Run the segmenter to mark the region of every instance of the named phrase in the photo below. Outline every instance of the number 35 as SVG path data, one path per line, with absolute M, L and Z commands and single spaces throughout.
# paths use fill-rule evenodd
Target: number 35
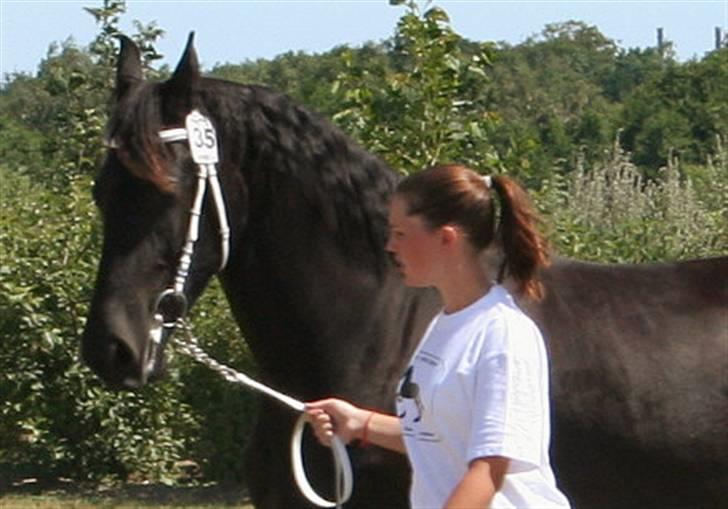
M 215 145 L 215 140 L 214 131 L 210 128 L 194 128 L 194 137 L 193 141 L 196 146 L 202 148 L 213 148 Z

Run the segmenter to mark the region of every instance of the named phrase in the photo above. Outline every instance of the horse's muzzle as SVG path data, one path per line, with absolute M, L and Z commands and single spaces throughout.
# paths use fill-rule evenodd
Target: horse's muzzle
M 148 346 L 144 354 L 139 356 L 121 339 L 113 336 L 105 338 L 101 341 L 90 341 L 85 334 L 82 344 L 82 357 L 85 364 L 110 388 L 116 390 L 135 390 L 162 377 L 165 371 L 165 362 L 163 348 L 159 347 L 152 351 Z M 150 340 L 147 345 L 152 345 Z

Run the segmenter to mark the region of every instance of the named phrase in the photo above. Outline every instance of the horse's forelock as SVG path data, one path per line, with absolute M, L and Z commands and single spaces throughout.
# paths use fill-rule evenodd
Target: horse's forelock
M 150 83 L 145 83 L 138 86 L 119 102 L 109 125 L 109 138 L 124 166 L 134 175 L 152 183 L 164 193 L 174 192 L 174 180 L 165 148 L 159 137 L 159 133 L 162 128 L 161 109 L 161 102 L 158 85 Z

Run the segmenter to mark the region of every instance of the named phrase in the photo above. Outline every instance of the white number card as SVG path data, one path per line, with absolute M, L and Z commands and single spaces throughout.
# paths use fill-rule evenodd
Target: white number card
M 186 128 L 188 136 L 189 144 L 193 160 L 198 164 L 213 164 L 218 162 L 218 156 L 216 132 L 210 120 L 197 110 L 194 110 L 186 116 Z

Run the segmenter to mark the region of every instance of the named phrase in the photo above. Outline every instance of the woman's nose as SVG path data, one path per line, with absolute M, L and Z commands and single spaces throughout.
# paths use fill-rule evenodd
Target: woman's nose
M 393 254 L 396 252 L 395 242 L 393 237 L 391 235 L 387 240 L 385 247 L 385 250 Z

